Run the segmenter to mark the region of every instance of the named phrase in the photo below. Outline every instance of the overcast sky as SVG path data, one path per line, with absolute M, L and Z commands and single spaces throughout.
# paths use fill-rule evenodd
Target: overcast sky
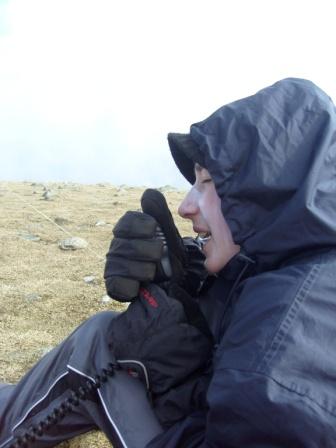
M 248 95 L 282 78 L 291 76 L 311 79 L 336 100 L 335 22 L 334 1 L 284 0 L 127 0 L 0 0 L 0 180 L 64 180 L 88 183 L 109 182 L 116 184 L 186 186 L 170 157 L 166 137 L 168 132 L 188 132 L 190 124 L 202 120 L 223 104 Z

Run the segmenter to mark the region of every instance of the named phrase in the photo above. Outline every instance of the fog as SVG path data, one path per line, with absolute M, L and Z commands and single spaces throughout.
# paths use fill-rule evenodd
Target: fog
M 159 186 L 168 184 L 180 187 L 187 185 L 171 159 L 166 138 L 168 132 L 188 132 L 190 125 L 205 118 L 223 104 L 254 93 L 261 88 L 289 76 L 309 78 L 336 99 L 336 65 L 334 61 L 334 25 L 332 1 L 284 1 L 280 3 L 263 0 L 209 1 L 187 0 L 182 1 L 126 0 L 120 2 L 109 0 L 0 0 L 0 180 L 74 181 L 86 183 L 107 182 L 122 184 Z

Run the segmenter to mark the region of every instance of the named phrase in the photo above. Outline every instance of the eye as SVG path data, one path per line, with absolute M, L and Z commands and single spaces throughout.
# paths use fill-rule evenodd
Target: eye
M 212 180 L 211 178 L 207 178 L 202 180 L 202 184 L 208 183 L 213 181 Z

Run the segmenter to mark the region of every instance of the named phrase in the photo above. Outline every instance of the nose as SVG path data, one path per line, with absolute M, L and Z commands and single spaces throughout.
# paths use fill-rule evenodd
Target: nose
M 182 201 L 178 208 L 178 214 L 183 218 L 188 219 L 192 219 L 194 215 L 198 213 L 198 204 L 196 199 L 197 199 L 193 188 L 190 189 L 192 190 L 190 190 Z

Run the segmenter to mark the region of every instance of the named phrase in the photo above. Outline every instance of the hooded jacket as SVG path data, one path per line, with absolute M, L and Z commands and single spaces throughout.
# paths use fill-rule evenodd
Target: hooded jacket
M 220 274 L 209 292 L 219 310 L 214 332 L 217 339 L 217 348 L 213 361 L 213 374 L 207 393 L 207 408 L 193 413 L 151 442 L 149 447 L 238 447 L 255 448 L 296 447 L 315 448 L 336 446 L 336 220 L 336 111 L 331 99 L 311 81 L 290 78 L 283 80 L 251 96 L 224 106 L 203 121 L 192 125 L 189 134 L 169 134 L 168 139 L 173 158 L 187 181 L 194 182 L 193 166 L 196 161 L 209 170 L 221 201 L 223 214 L 231 230 L 235 243 L 240 245 L 243 253 L 232 259 Z M 254 261 L 253 269 L 246 269 L 243 258 Z M 206 311 L 206 296 L 202 304 Z

